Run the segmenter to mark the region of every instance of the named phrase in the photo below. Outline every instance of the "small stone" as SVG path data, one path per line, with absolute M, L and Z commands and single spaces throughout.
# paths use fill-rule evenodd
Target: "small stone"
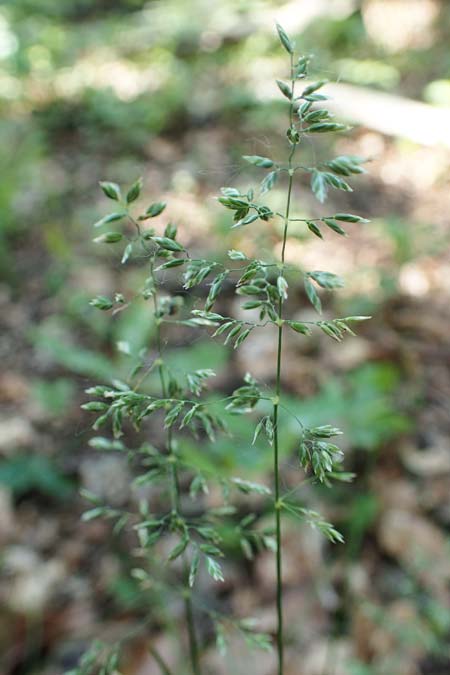
M 5 604 L 12 611 L 25 614 L 34 614 L 41 613 L 49 604 L 55 592 L 65 575 L 65 569 L 63 563 L 57 559 L 43 561 L 33 550 L 20 546 L 15 546 L 6 550 L 3 560 L 4 573 L 9 577 L 10 581 L 8 585 L 1 590 Z
M 35 434 L 29 421 L 25 418 L 16 416 L 17 417 L 4 418 L 0 419 L 0 452 L 9 455 L 20 449 L 30 447 L 33 443 L 35 439 Z
M 377 496 L 381 505 L 384 510 L 391 509 L 397 509 L 405 511 L 416 512 L 419 508 L 417 489 L 413 483 L 401 478 L 390 477 L 386 481 L 386 476 L 381 472 L 376 472 L 371 481 L 371 485 L 374 492 Z
M 101 456 L 99 457 L 86 459 L 82 461 L 80 470 L 82 486 L 87 490 L 113 506 L 121 506 L 126 503 L 130 495 L 130 487 L 131 479 L 128 466 L 126 462 L 122 457 L 112 456 Z
M 0 375 L 0 402 L 5 403 L 21 403 L 26 400 L 29 394 L 29 387 L 25 379 L 20 375 L 14 372 L 7 371 Z
M 407 469 L 416 475 L 430 477 L 450 473 L 450 452 L 448 444 L 445 447 L 444 442 L 441 446 L 436 446 L 424 449 L 417 449 L 409 445 L 405 445 L 401 451 L 401 457 Z

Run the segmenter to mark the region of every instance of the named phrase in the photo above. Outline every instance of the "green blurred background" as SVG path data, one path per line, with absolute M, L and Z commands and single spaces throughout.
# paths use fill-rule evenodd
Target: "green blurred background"
M 450 5 L 443 0 L 302 0 L 282 1 L 196 0 L 4 0 L 0 7 L 0 311 L 2 368 L 0 374 L 0 521 L 1 566 L 0 655 L 1 673 L 57 675 L 72 666 L 94 636 L 114 641 L 147 614 L 149 600 L 129 578 L 130 559 L 126 544 L 112 542 L 107 524 L 80 524 L 80 486 L 97 491 L 121 507 L 133 502 L 128 468 L 115 458 L 98 456 L 88 445 L 90 420 L 78 410 L 86 386 L 129 368 L 128 357 L 116 350 L 117 341 L 127 341 L 135 352 L 147 343 L 153 331 L 144 302 L 111 320 L 88 305 L 91 296 L 133 289 L 144 277 L 139 264 L 121 270 L 117 251 L 99 252 L 92 242 L 92 226 L 109 208 L 98 188 L 99 179 L 128 184 L 143 175 L 145 200 L 167 199 L 169 216 L 180 225 L 180 237 L 197 255 L 225 255 L 228 247 L 273 254 L 272 240 L 259 231 L 229 232 L 230 220 L 213 199 L 223 184 L 248 189 L 254 175 L 242 166 L 241 154 L 282 154 L 286 107 L 277 98 L 274 78 L 285 76 L 286 64 L 274 31 L 275 20 L 281 22 L 303 52 L 314 54 L 314 71 L 333 82 L 333 94 L 342 117 L 356 125 L 352 133 L 305 151 L 308 161 L 331 152 L 370 156 L 369 176 L 356 179 L 352 195 L 332 194 L 328 211 L 347 210 L 371 218 L 370 225 L 352 227 L 348 241 L 330 233 L 322 244 L 298 229 L 289 239 L 290 260 L 310 269 L 326 269 L 343 275 L 348 283 L 337 299 L 327 298 L 326 309 L 336 315 L 372 314 L 375 318 L 353 339 L 337 346 L 319 338 L 288 342 L 285 378 L 289 407 L 307 423 L 336 423 L 344 428 L 350 467 L 359 473 L 355 485 L 334 495 L 307 493 L 309 502 L 325 511 L 346 535 L 347 545 L 331 550 L 307 530 L 287 525 L 287 601 L 290 675 L 438 675 L 450 672 L 449 639 L 450 416 L 449 301 Z M 167 346 L 175 363 L 217 368 L 219 388 L 230 391 L 247 369 L 270 384 L 274 357 L 271 336 L 248 343 L 239 356 L 206 339 L 190 344 L 173 334 Z M 272 630 L 272 556 L 263 554 L 249 564 L 230 543 L 230 583 L 217 601 L 239 612 L 261 614 L 264 629 Z M 188 448 L 194 460 L 227 473 L 242 472 L 267 480 L 271 462 L 262 447 L 250 448 L 252 420 L 233 421 L 236 442 L 221 441 L 210 448 Z M 201 626 L 212 673 L 273 673 L 271 656 L 252 656 L 236 641 L 228 658 L 216 661 L 208 626 Z M 133 640 L 122 672 L 149 675 L 157 672 L 142 640 Z M 164 607 L 153 604 L 149 632 L 170 654 L 177 631 L 163 635 Z M 295 189 L 295 208 L 302 217 L 324 213 L 301 182 Z M 287 462 L 292 460 L 296 430 L 286 423 L 282 433 Z M 300 290 L 291 296 L 293 314 L 304 301 Z M 283 185 L 273 191 L 272 204 L 282 204 Z

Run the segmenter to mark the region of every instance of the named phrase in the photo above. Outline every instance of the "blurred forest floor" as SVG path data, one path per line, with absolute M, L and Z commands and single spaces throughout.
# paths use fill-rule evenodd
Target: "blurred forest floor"
M 126 574 L 133 565 L 131 536 L 113 538 L 107 522 L 81 523 L 80 486 L 92 490 L 121 508 L 137 502 L 128 467 L 118 456 L 102 456 L 89 447 L 90 421 L 79 408 L 86 387 L 130 366 L 115 344 L 126 340 L 134 352 L 147 343 L 152 331 L 144 305 L 111 321 L 88 306 L 91 296 L 132 289 L 145 272 L 137 266 L 123 271 L 114 251 L 99 255 L 92 242 L 92 225 L 106 210 L 97 182 L 103 179 L 130 182 L 142 174 L 146 199 L 165 198 L 170 219 L 180 224 L 180 239 L 198 256 L 234 249 L 273 251 L 273 238 L 248 229 L 230 233 L 228 216 L 218 209 L 214 197 L 222 185 L 250 186 L 251 173 L 243 173 L 240 154 L 276 154 L 283 141 L 284 108 L 274 100 L 274 78 L 282 76 L 285 65 L 272 29 L 278 18 L 307 53 L 315 53 L 318 72 L 338 84 L 332 89 L 343 115 L 365 123 L 335 142 L 335 152 L 370 156 L 369 175 L 356 180 L 354 194 L 331 194 L 329 209 L 359 213 L 373 222 L 352 227 L 348 240 L 329 233 L 321 243 L 299 230 L 290 236 L 288 257 L 306 268 L 325 268 L 346 277 L 346 288 L 325 304 L 326 315 L 372 314 L 357 336 L 338 345 L 321 338 L 287 340 L 288 362 L 284 375 L 290 407 L 307 423 L 332 423 L 345 429 L 349 469 L 358 472 L 357 482 L 333 496 L 305 487 L 304 499 L 336 523 L 345 535 L 346 545 L 330 548 L 314 530 L 285 523 L 286 622 L 289 627 L 288 675 L 443 675 L 450 672 L 450 412 L 450 360 L 449 149 L 444 114 L 450 122 L 450 6 L 442 0 L 385 0 L 312 2 L 141 2 L 18 0 L 0 6 L 0 138 L 2 143 L 0 197 L 0 355 L 3 366 L 0 373 L 0 668 L 2 675 L 58 675 L 73 666 L 94 637 L 114 642 L 146 620 L 145 631 L 128 640 L 122 672 L 128 675 L 155 675 L 159 671 L 145 647 L 150 636 L 169 660 L 177 657 L 179 638 L 160 630 L 163 609 Z M 274 631 L 274 554 L 263 553 L 249 561 L 231 546 L 225 585 L 212 587 L 202 578 L 201 595 L 214 597 L 218 608 L 259 617 L 261 630 Z M 270 385 L 276 353 L 272 336 L 252 336 L 237 356 L 206 338 L 190 344 L 183 334 L 167 335 L 167 349 L 174 359 L 217 369 L 216 390 L 231 391 L 247 370 Z M 251 446 L 251 422 L 239 420 L 233 430 L 236 438 L 200 450 L 227 473 L 249 472 L 262 481 L 270 477 L 270 459 Z M 264 652 L 254 654 L 232 636 L 229 656 L 217 657 L 210 625 L 200 624 L 211 674 L 272 675 L 273 657 Z M 386 104 L 379 124 L 347 96 L 370 94 L 402 97 L 405 125 Z M 300 183 L 293 194 L 298 214 L 316 215 L 320 209 Z M 295 465 L 295 432 L 286 427 L 284 481 L 289 485 L 290 467 Z M 412 101 L 423 103 L 419 140 L 409 136 Z M 289 311 L 298 312 L 304 300 L 300 287 L 291 294 Z

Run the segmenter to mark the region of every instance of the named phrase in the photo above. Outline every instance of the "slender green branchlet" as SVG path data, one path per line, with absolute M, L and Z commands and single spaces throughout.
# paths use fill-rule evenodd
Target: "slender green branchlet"
M 346 333 L 354 334 L 351 326 L 370 317 L 356 316 L 310 321 L 291 320 L 286 316 L 285 306 L 288 296 L 288 275 L 292 267 L 285 262 L 290 222 L 302 222 L 313 235 L 322 239 L 327 229 L 344 236 L 346 232 L 340 223 L 364 223 L 368 221 L 360 216 L 347 213 L 337 213 L 309 219 L 295 217 L 294 185 L 301 174 L 309 175 L 311 188 L 318 201 L 323 203 L 330 188 L 348 192 L 352 190 L 345 178 L 363 173 L 363 159 L 355 156 L 339 156 L 314 166 L 307 166 L 305 156 L 300 164 L 298 157 L 305 138 L 313 138 L 315 134 L 347 131 L 348 127 L 335 121 L 323 103 L 328 97 L 321 92 L 327 80 L 306 83 L 310 59 L 296 54 L 295 45 L 281 26 L 277 25 L 278 36 L 289 58 L 288 79 L 275 82 L 287 103 L 286 156 L 281 159 L 255 155 L 244 155 L 243 159 L 253 166 L 266 171 L 257 192 L 252 189 L 245 192 L 233 187 L 223 187 L 219 202 L 234 213 L 234 227 L 257 227 L 259 223 L 275 219 L 281 220 L 280 259 L 265 261 L 250 258 L 242 251 L 230 250 L 229 258 L 242 262 L 241 274 L 236 284 L 236 293 L 246 298 L 241 308 L 259 313 L 259 320 L 252 322 L 235 321 L 212 313 L 217 294 L 214 283 L 204 312 L 195 314 L 215 324 L 215 335 L 223 335 L 237 347 L 254 331 L 271 324 L 276 328 L 277 342 L 271 415 L 264 416 L 256 425 L 255 438 L 263 431 L 273 451 L 273 497 L 276 544 L 276 603 L 278 622 L 276 641 L 279 675 L 284 673 L 284 641 L 281 525 L 284 511 L 301 518 L 320 530 L 332 542 L 342 541 L 342 535 L 317 513 L 295 504 L 281 493 L 279 418 L 282 402 L 283 340 L 285 331 L 290 329 L 308 337 L 315 327 L 334 340 L 341 341 Z M 318 481 L 330 487 L 335 480 L 351 480 L 352 475 L 341 470 L 342 452 L 330 439 L 341 433 L 338 429 L 326 425 L 310 429 L 302 427 L 298 445 L 300 465 Z M 322 304 L 318 289 L 332 290 L 343 286 L 343 280 L 331 271 L 303 271 L 305 296 L 320 316 Z M 235 412 L 251 412 L 262 398 L 261 389 L 251 375 L 247 375 L 245 385 L 234 392 L 234 397 L 228 406 Z M 276 212 L 265 201 L 265 197 L 283 175 L 287 176 L 284 211 Z
M 227 631 L 232 628 L 240 632 L 248 643 L 261 648 L 268 648 L 269 639 L 244 620 L 236 620 L 200 605 L 194 591 L 197 576 L 201 567 L 218 583 L 225 581 L 221 561 L 224 556 L 219 519 L 235 514 L 230 502 L 232 492 L 268 494 L 268 488 L 239 478 L 217 477 L 215 472 L 200 470 L 184 457 L 183 440 L 189 434 L 200 442 L 215 442 L 216 434 L 227 432 L 225 417 L 217 406 L 238 407 L 238 400 L 234 394 L 216 402 L 205 399 L 205 390 L 215 374 L 213 369 L 181 370 L 171 367 L 165 353 L 164 329 L 174 322 L 197 332 L 203 325 L 216 326 L 218 314 L 192 311 L 186 315 L 181 294 L 203 283 L 207 276 L 220 269 L 220 265 L 203 259 L 192 259 L 177 238 L 177 227 L 170 222 L 160 229 L 151 226 L 153 219 L 164 213 L 165 202 L 155 202 L 142 212 L 135 214 L 134 203 L 140 196 L 143 181 L 137 180 L 123 196 L 120 186 L 109 181 L 100 184 L 105 196 L 115 202 L 115 210 L 94 224 L 104 231 L 93 240 L 99 244 L 120 246 L 122 265 L 139 262 L 145 266 L 146 276 L 140 289 L 128 299 L 118 292 L 113 297 L 97 296 L 89 302 L 94 309 L 113 314 L 134 302 L 147 303 L 149 319 L 153 326 L 153 344 L 135 354 L 129 344 L 121 342 L 117 346 L 129 361 L 126 377 L 116 372 L 109 382 L 90 387 L 86 393 L 93 399 L 82 405 L 83 409 L 95 415 L 94 431 L 105 429 L 106 435 L 93 437 L 89 443 L 95 450 L 122 453 L 136 470 L 135 487 L 141 489 L 157 485 L 166 496 L 156 510 L 150 508 L 148 499 L 140 499 L 138 513 L 125 512 L 102 502 L 97 495 L 82 491 L 91 506 L 82 516 L 85 521 L 103 517 L 113 520 L 115 532 L 129 526 L 136 532 L 139 548 L 139 566 L 131 569 L 131 576 L 146 589 L 150 586 L 166 600 L 168 595 L 179 593 L 184 602 L 191 675 L 201 675 L 201 647 L 195 616 L 201 611 L 207 613 L 216 627 L 218 644 L 224 649 Z M 82 659 L 75 675 L 113 674 L 121 656 L 117 645 L 111 648 L 97 641 Z M 241 543 L 249 555 L 256 548 L 270 548 L 273 542 L 266 531 L 251 529 L 252 522 L 245 518 L 236 525 Z M 125 440 L 125 425 L 128 420 L 137 431 L 145 431 L 145 423 L 151 416 L 153 425 L 160 424 L 165 440 L 157 442 L 151 437 L 137 448 L 129 448 Z M 214 480 L 223 492 L 224 506 L 206 509 L 203 498 Z M 194 517 L 184 512 L 181 503 L 181 486 L 188 482 L 190 499 L 197 501 Z M 227 273 L 221 270 L 211 283 L 206 305 L 211 307 Z M 162 673 L 174 673 L 154 646 L 148 646 Z M 179 292 L 169 295 L 162 287 L 168 275 L 174 275 L 173 284 L 176 288 L 178 271 L 180 267 Z M 235 342 L 239 342 L 238 334 L 246 323 L 231 320 Z M 167 554 L 165 541 L 173 542 Z

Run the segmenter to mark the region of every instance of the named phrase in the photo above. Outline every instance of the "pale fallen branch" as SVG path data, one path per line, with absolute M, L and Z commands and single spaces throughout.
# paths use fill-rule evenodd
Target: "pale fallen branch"
M 439 108 L 420 102 L 394 95 L 346 84 L 330 84 L 326 87 L 326 93 L 334 97 L 328 104 L 328 108 L 349 122 L 356 123 L 390 136 L 404 138 L 419 144 L 428 146 L 439 145 L 450 148 L 450 108 Z

